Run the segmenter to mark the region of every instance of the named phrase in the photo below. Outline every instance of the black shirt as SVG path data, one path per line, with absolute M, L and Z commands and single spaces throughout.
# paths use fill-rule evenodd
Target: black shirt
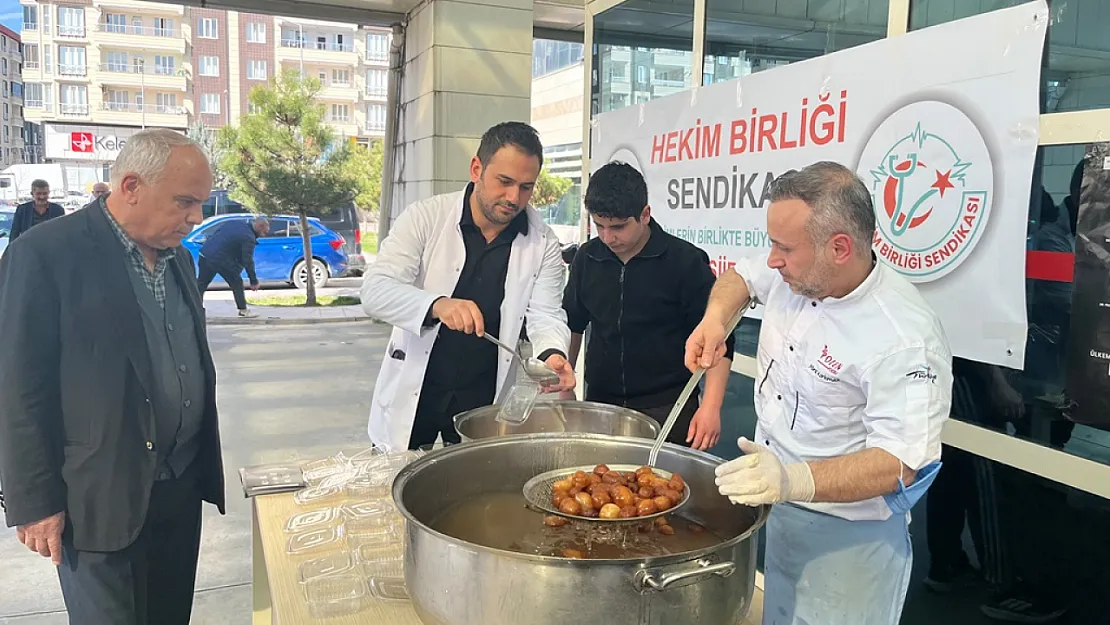
M 591 332 L 586 352 L 586 399 L 643 410 L 673 403 L 691 376 L 684 363 L 686 341 L 703 316 L 715 278 L 706 253 L 692 244 L 667 233 L 652 219 L 650 239 L 638 254 L 624 263 L 597 237 L 585 243 L 574 257 L 563 301 L 571 333 L 582 334 L 589 325 Z M 728 337 L 726 357 L 732 358 L 734 338 Z
M 428 362 L 421 393 L 421 406 L 441 413 L 456 399 L 456 405 L 467 409 L 490 404 L 495 397 L 498 357 L 498 347 L 483 338 L 451 330 L 441 325 Z M 517 337 L 500 337 L 501 310 L 512 243 L 518 235 L 527 236 L 529 227 L 527 215 L 522 211 L 493 241 L 487 242 L 474 220 L 470 208 L 470 198 L 474 186 L 469 184 L 464 195 L 459 225 L 465 245 L 466 259 L 457 284 L 451 297 L 475 302 L 482 314 L 486 331 L 512 345 Z

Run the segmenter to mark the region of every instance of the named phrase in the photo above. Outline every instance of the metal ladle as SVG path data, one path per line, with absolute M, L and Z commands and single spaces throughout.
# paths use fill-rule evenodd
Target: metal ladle
M 537 358 L 531 357 L 524 359 L 515 348 L 509 346 L 488 333 L 484 333 L 482 336 L 503 350 L 511 354 L 515 361 L 520 363 L 522 368 L 528 377 L 542 387 L 552 385 L 559 382 L 559 375 L 545 363 Z

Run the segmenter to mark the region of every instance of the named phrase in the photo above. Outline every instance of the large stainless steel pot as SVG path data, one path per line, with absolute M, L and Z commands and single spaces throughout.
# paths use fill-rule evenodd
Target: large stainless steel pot
M 475 544 L 435 531 L 428 526 L 447 508 L 467 498 L 492 492 L 519 492 L 525 481 L 535 474 L 557 468 L 606 462 L 638 464 L 646 461 L 652 441 L 585 434 L 533 434 L 488 439 L 433 451 L 402 470 L 393 485 L 393 497 L 406 521 L 405 579 L 417 614 L 426 625 L 576 625 L 589 623 L 652 625 L 737 625 L 748 611 L 754 587 L 756 552 L 755 532 L 766 522 L 768 509 L 733 506 L 716 492 L 713 469 L 723 461 L 710 455 L 668 444 L 663 447 L 658 464 L 661 468 L 682 473 L 694 495 L 682 513 L 723 539 L 716 547 L 645 559 L 575 560 L 506 551 Z
M 650 417 L 632 409 L 600 403 L 579 401 L 537 401 L 527 421 L 519 425 L 511 425 L 496 420 L 499 409 L 497 405 L 486 406 L 461 413 L 453 418 L 455 427 L 464 442 L 502 436 L 524 434 L 573 432 L 655 439 L 660 431 L 660 424 Z

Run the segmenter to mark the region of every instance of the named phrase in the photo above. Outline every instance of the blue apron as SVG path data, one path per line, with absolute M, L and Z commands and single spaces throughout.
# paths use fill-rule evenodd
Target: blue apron
M 908 587 L 912 565 L 912 550 L 908 529 L 909 517 L 904 511 L 884 521 L 850 521 L 790 504 L 774 505 L 767 524 L 763 625 L 898 625 Z

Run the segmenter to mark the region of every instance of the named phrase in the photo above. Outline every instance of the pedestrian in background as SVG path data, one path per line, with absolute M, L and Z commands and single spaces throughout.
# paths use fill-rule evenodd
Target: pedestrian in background
M 198 287 L 202 297 L 216 275 L 221 275 L 232 290 L 239 316 L 243 318 L 252 318 L 258 316 L 248 310 L 242 273 L 245 269 L 252 291 L 257 291 L 260 285 L 255 271 L 254 254 L 259 238 L 269 234 L 269 221 L 264 217 L 256 217 L 250 221 L 232 220 L 222 226 L 206 240 L 201 248 L 198 263 Z
M 110 187 L 107 183 L 103 182 L 98 182 L 93 185 L 92 190 L 92 195 L 94 200 L 98 200 L 102 197 L 108 195 L 110 192 Z
M 18 206 L 14 215 L 11 230 L 9 234 L 9 243 L 13 241 L 33 227 L 54 218 L 63 216 L 66 212 L 61 205 L 49 201 L 50 193 L 49 183 L 41 179 L 35 179 L 31 185 L 32 201 L 24 203 Z
M 209 196 L 213 176 L 202 148 L 170 128 L 135 133 L 120 152 L 111 170 L 112 193 L 81 211 L 35 229 L 10 245 L 0 266 L 0 317 L 19 331 L 10 333 L 0 354 L 0 470 L 8 526 L 16 527 L 18 540 L 56 565 L 71 625 L 187 625 L 190 621 L 200 540 L 202 499 L 224 511 L 224 486 L 215 392 L 216 377 L 206 337 L 204 312 L 194 278 L 192 257 L 179 243 L 202 219 L 202 204 Z

